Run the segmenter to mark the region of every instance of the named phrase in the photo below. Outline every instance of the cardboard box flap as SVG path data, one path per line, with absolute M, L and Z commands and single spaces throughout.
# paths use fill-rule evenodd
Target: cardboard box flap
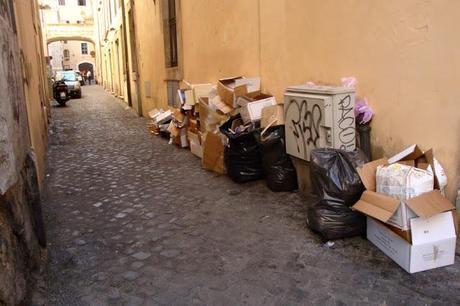
M 360 199 L 352 208 L 363 213 L 364 214 L 379 220 L 383 222 L 387 222 L 396 211 L 400 204 L 400 200 L 381 194 L 371 191 L 364 191 Z
M 234 93 L 235 97 L 243 96 L 247 94 L 248 92 L 248 90 L 245 84 L 239 86 L 236 86 L 234 89 Z
M 439 189 L 440 188 L 439 181 L 437 175 L 440 173 L 436 173 L 436 169 L 434 163 L 434 154 L 432 149 L 428 149 L 430 150 L 424 152 L 424 156 L 426 160 L 426 161 L 431 167 L 431 171 L 433 172 L 434 176 L 434 187 L 435 189 Z
M 240 86 L 243 85 L 247 88 L 247 92 L 252 93 L 250 92 L 255 92 L 260 91 L 260 78 L 256 77 L 252 78 L 246 78 L 236 79 L 235 82 L 235 88 Z
M 427 218 L 443 212 L 449 211 L 455 208 L 451 202 L 441 194 L 439 190 L 433 190 L 435 191 L 428 192 L 414 198 L 410 199 L 406 202 L 410 209 L 414 211 L 417 215 L 423 218 Z
M 397 154 L 388 159 L 388 163 L 392 164 L 393 163 L 400 161 L 407 160 L 414 160 L 422 156 L 423 155 L 423 151 L 415 144 L 414 144 Z
M 222 101 L 219 96 L 217 96 L 213 98 L 211 102 L 222 114 L 227 114 L 233 111 L 233 108 L 232 108 L 223 102 Z
M 389 161 L 385 158 L 381 158 L 383 159 L 376 160 L 365 164 L 357 169 L 357 171 L 363 184 L 368 191 L 375 191 L 376 189 L 376 170 L 378 166 L 382 165 L 386 165 Z
M 451 212 L 446 212 L 439 214 L 435 215 L 429 218 L 414 218 L 410 220 L 411 224 L 412 238 L 412 245 L 418 245 L 456 237 L 454 222 Z M 436 250 L 433 255 L 436 256 Z
M 222 83 L 222 84 L 227 86 L 228 85 L 234 84 L 236 80 L 240 79 L 244 79 L 244 77 L 242 76 L 234 76 L 232 77 L 222 78 L 217 81 L 221 83 Z

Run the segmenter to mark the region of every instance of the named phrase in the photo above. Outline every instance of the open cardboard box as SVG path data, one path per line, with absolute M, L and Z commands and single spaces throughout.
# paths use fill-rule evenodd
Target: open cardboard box
M 453 264 L 455 260 L 456 239 L 455 218 L 455 212 L 448 211 L 428 218 L 414 218 L 410 220 L 411 226 L 410 236 L 411 242 L 406 239 L 386 225 L 370 217 L 367 218 L 367 239 L 370 241 L 405 270 L 410 273 L 422 271 Z
M 240 112 L 241 117 L 244 123 L 246 124 L 250 122 L 256 122 L 261 120 L 262 115 L 262 111 L 264 108 L 276 105 L 276 100 L 273 96 L 265 95 L 261 95 L 254 98 L 253 101 L 247 103 L 245 106 L 241 107 Z
M 428 218 L 440 213 L 450 211 L 455 209 L 452 203 L 440 193 L 436 177 L 436 173 L 434 173 L 435 182 L 433 191 L 424 193 L 416 197 L 403 201 L 376 192 L 376 171 L 378 166 L 397 162 L 424 168 L 426 169 L 426 165 L 430 164 L 434 172 L 434 162 L 432 150 L 422 152 L 418 146 L 414 145 L 389 159 L 385 158 L 370 162 L 357 169 L 359 175 L 366 189 L 358 202 L 352 208 L 371 217 L 396 227 L 403 230 L 410 230 L 410 220 L 417 217 Z
M 232 108 L 236 108 L 236 99 L 237 97 L 246 95 L 253 96 L 260 94 L 260 78 L 246 78 L 242 76 L 236 76 L 238 77 L 233 77 L 221 79 L 218 80 L 217 85 L 217 92 L 220 97 L 222 102 Z

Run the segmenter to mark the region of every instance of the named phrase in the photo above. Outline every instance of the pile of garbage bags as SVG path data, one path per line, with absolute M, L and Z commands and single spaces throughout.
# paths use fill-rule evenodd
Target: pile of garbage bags
M 220 126 L 220 132 L 226 136 L 228 140 L 228 144 L 225 148 L 224 153 L 224 160 L 228 175 L 234 182 L 241 183 L 262 179 L 264 176 L 262 164 L 262 160 L 258 145 L 253 132 L 254 130 L 252 126 L 244 127 L 240 114 L 231 118 Z
M 319 196 L 320 200 L 316 203 L 309 207 L 307 214 L 307 224 L 314 231 L 319 233 L 324 239 L 329 240 L 354 236 L 359 235 L 364 235 L 366 230 L 366 218 L 361 214 L 352 210 L 350 207 L 358 201 L 365 189 L 357 172 L 355 169 L 367 162 L 367 158 L 360 150 L 348 151 L 323 148 L 325 149 L 314 149 L 311 153 L 311 179 L 314 192 Z
M 263 131 L 257 129 L 251 124 L 244 124 L 239 114 L 231 118 L 220 126 L 220 132 L 227 137 L 228 141 L 224 151 L 224 159 L 228 176 L 234 181 L 238 183 L 243 183 L 261 179 L 265 177 L 268 187 L 273 191 L 291 191 L 297 189 L 297 177 L 295 169 L 285 149 L 284 126 L 275 126 Z
M 267 186 L 273 191 L 280 192 L 284 191 L 285 192 L 295 190 L 298 188 L 296 171 L 290 157 L 286 152 L 285 145 L 285 136 L 284 125 L 269 127 L 263 134 L 257 132 L 257 138 L 259 143 L 263 161 L 262 162 L 264 171 L 266 178 Z

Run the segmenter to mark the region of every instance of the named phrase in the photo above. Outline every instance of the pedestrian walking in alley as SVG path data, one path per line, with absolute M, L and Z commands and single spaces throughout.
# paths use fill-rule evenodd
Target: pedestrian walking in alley
M 91 83 L 92 75 L 90 70 L 88 70 L 86 74 L 86 77 L 89 85 L 91 85 Z

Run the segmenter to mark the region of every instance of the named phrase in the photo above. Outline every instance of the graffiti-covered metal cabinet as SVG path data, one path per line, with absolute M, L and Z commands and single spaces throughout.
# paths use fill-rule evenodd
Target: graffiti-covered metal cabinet
M 353 89 L 342 87 L 301 85 L 288 87 L 285 92 L 285 102 L 284 104 L 286 132 L 286 145 L 287 153 L 304 160 L 309 161 L 311 150 L 315 148 L 335 148 L 349 150 L 355 150 L 355 119 L 354 114 L 355 94 Z

